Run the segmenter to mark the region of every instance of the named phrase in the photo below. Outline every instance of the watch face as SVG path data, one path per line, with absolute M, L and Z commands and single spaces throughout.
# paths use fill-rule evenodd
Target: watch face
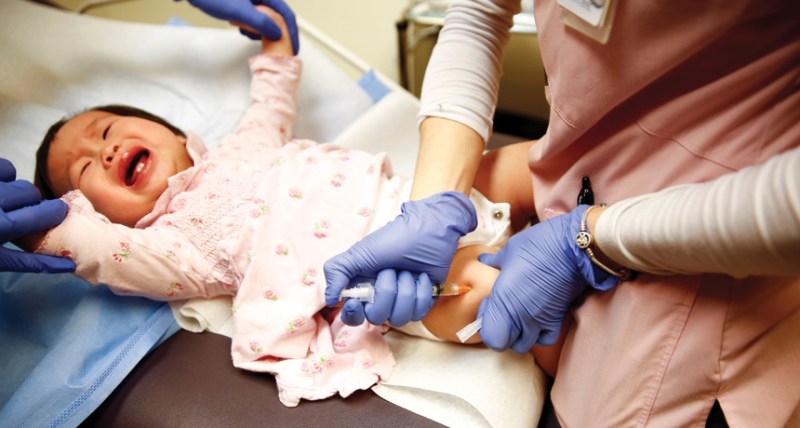
M 579 248 L 583 249 L 587 249 L 591 245 L 592 241 L 592 235 L 586 231 L 582 231 L 577 234 L 576 239 L 576 243 Z

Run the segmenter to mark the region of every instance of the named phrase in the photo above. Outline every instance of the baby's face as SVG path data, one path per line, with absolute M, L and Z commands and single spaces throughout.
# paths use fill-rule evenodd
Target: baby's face
M 186 149 L 186 138 L 176 135 L 163 125 L 141 118 L 115 115 L 107 112 L 91 111 L 81 114 L 68 121 L 57 133 L 50 146 L 47 164 L 47 171 L 51 186 L 55 193 L 60 195 L 78 188 L 89 200 L 97 211 L 105 215 L 113 222 L 132 227 L 136 222 L 152 210 L 158 198 L 167 186 L 167 179 L 179 172 L 191 167 L 193 163 Z

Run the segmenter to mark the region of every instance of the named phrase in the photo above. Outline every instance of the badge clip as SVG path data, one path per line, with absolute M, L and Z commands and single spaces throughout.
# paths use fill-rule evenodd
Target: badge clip
M 602 44 L 607 42 L 613 23 L 617 2 L 616 0 L 558 0 L 557 3 L 562 7 L 561 16 L 561 21 L 565 24 Z

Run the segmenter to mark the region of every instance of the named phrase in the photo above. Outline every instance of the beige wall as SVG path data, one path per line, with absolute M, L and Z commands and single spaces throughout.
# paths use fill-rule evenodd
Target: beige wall
M 396 82 L 399 82 L 399 58 L 397 32 L 395 24 L 401 17 L 409 0 L 288 0 L 295 12 L 381 72 Z
M 297 14 L 394 81 L 399 81 L 399 59 L 397 35 L 395 23 L 402 15 L 409 0 L 286 0 Z M 127 0 L 108 2 L 101 0 L 46 0 L 72 10 L 84 9 L 87 14 L 115 19 L 163 24 L 171 17 L 176 16 L 194 25 L 213 26 L 220 27 L 228 24 L 210 18 L 191 6 L 185 1 L 177 2 L 170 0 Z
M 393 81 L 400 84 L 400 60 L 396 22 L 402 18 L 411 0 L 286 0 L 297 14 L 340 45 Z M 538 54 L 538 38 L 534 35 L 525 35 L 512 38 L 505 55 L 504 74 L 500 89 L 498 110 L 546 121 L 549 109 L 544 97 L 543 87 L 544 73 Z M 83 9 L 86 14 L 115 19 L 163 24 L 173 17 L 178 17 L 193 25 L 229 28 L 228 24 L 210 17 L 184 1 L 162 0 L 38 0 L 55 4 L 73 10 Z M 435 34 L 423 38 L 426 42 L 418 45 L 408 57 L 410 68 L 409 79 L 412 93 L 418 94 L 428 56 L 435 40 Z

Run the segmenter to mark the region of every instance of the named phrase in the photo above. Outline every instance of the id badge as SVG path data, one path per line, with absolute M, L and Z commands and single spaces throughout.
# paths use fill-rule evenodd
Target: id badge
M 607 42 L 611 29 L 617 2 L 616 0 L 556 0 L 561 8 L 561 20 L 564 24 L 569 26 L 602 44 Z

